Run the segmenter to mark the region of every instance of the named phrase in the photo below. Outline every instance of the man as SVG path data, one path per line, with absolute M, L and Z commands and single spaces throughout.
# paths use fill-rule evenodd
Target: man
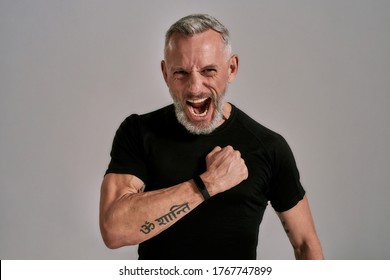
M 293 247 L 297 259 L 323 259 L 320 243 L 317 237 L 305 192 L 299 181 L 299 176 L 292 153 L 282 137 L 259 124 L 224 99 L 227 88 L 237 75 L 239 58 L 232 53 L 228 30 L 213 17 L 206 15 L 191 15 L 178 21 L 167 31 L 166 36 L 164 59 L 161 63 L 162 73 L 175 104 L 144 115 L 131 115 L 122 123 L 115 136 L 111 154 L 111 161 L 101 186 L 100 220 L 101 232 L 106 245 L 110 248 L 139 244 L 139 259 L 256 259 L 259 226 L 269 200 L 277 212 Z

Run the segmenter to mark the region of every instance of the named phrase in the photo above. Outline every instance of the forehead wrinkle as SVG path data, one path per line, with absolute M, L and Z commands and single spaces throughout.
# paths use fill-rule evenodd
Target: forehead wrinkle
M 172 36 L 166 48 L 165 55 L 165 61 L 173 60 L 172 64 L 179 66 L 184 66 L 181 64 L 189 64 L 193 69 L 193 65 L 197 65 L 199 68 L 202 63 L 205 65 L 210 64 L 217 64 L 217 60 L 225 61 L 228 55 L 226 47 L 220 38 L 220 35 L 214 31 L 208 31 L 191 36 L 187 36 L 177 33 Z M 208 57 L 211 60 L 207 61 Z

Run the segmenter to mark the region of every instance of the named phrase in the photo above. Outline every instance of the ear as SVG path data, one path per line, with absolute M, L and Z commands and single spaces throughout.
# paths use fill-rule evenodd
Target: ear
M 228 81 L 229 83 L 233 82 L 238 72 L 239 61 L 239 57 L 236 55 L 232 55 L 230 59 L 229 60 L 229 64 Z
M 161 69 L 163 76 L 164 79 L 166 83 L 168 82 L 167 73 L 167 68 L 166 63 L 163 59 L 161 62 Z

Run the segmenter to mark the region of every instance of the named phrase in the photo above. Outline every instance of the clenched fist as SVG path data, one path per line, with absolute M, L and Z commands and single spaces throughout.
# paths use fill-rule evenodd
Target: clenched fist
M 218 193 L 223 192 L 234 187 L 240 183 L 244 180 L 248 178 L 248 170 L 246 165 L 239 151 L 235 150 L 230 146 L 227 146 L 223 148 L 216 146 L 206 157 L 206 165 L 207 169 L 205 173 L 201 174 L 200 176 L 207 188 L 210 195 L 214 195 Z

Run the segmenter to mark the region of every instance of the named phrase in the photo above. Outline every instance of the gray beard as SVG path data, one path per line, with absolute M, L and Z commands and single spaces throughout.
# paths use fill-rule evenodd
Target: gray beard
M 207 126 L 202 123 L 195 125 L 189 121 L 184 111 L 184 107 L 182 103 L 179 99 L 175 97 L 171 94 L 174 102 L 176 117 L 179 123 L 183 125 L 190 133 L 197 135 L 203 135 L 212 133 L 221 123 L 223 119 L 223 109 L 225 101 L 225 94 L 223 94 L 216 99 L 211 102 L 214 102 L 215 108 L 211 122 Z

